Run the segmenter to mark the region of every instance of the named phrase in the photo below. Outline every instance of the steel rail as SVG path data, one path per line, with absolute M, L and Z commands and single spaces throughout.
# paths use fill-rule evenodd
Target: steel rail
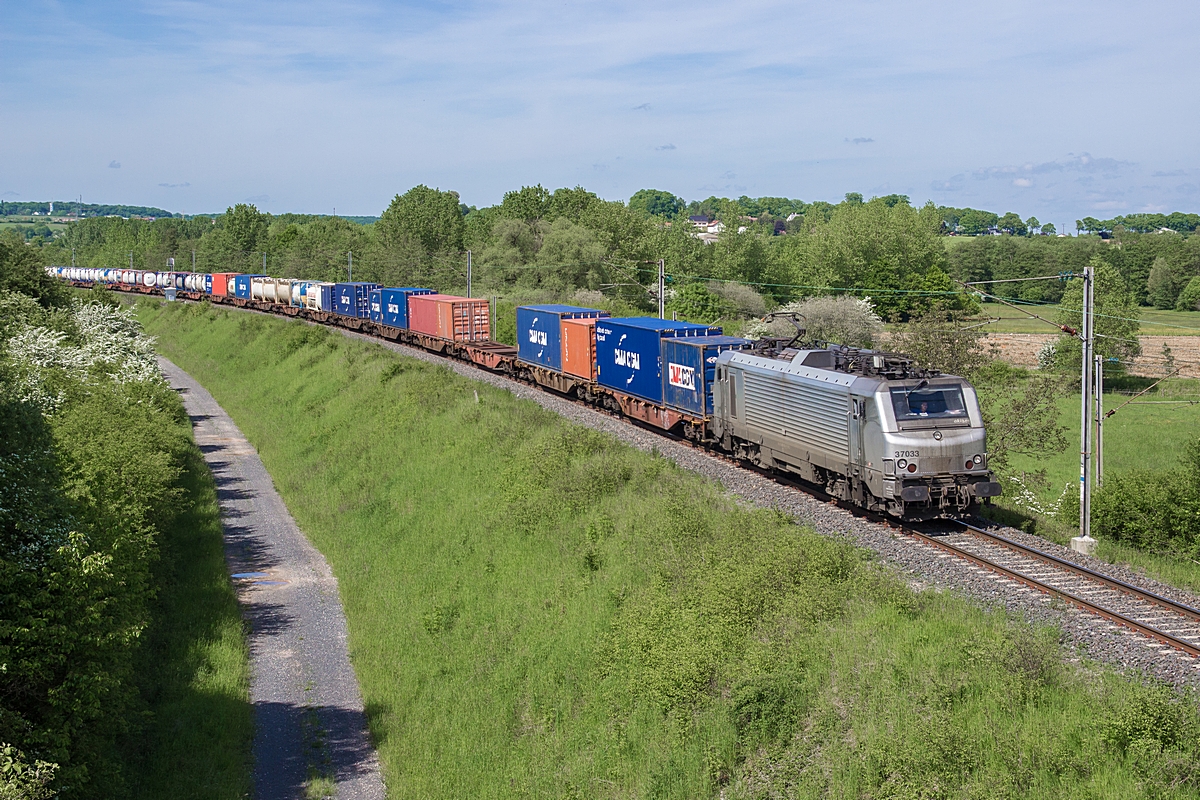
M 1059 598 L 1082 609 L 1200 659 L 1200 647 L 1066 591 L 1049 585 L 983 557 L 888 518 L 880 518 L 881 522 L 897 529 L 906 535 L 1036 590 Z M 1200 622 L 1200 610 L 1184 605 L 1036 549 L 961 521 L 954 520 L 975 534 L 988 538 L 1020 554 L 1029 556 L 1116 590 L 1127 593 Z M 650 426 L 638 420 L 590 406 L 585 407 L 630 422 L 636 427 L 652 431 L 720 459 L 837 505 L 853 513 L 874 517 L 873 513 L 849 506 L 812 485 L 777 473 L 770 472 L 731 456 L 717 453 L 682 436 Z M 355 332 L 371 338 L 381 338 L 369 333 Z M 242 309 L 258 313 L 267 313 L 257 309 Z M 478 364 L 465 361 L 482 370 Z
M 904 526 L 898 526 L 904 534 L 1041 592 L 1051 595 L 1117 624 L 1135 631 L 1194 657 L 1200 658 L 1200 646 L 1065 590 L 1055 587 L 943 540 L 935 535 L 929 534 Z M 1027 555 L 1103 585 L 1135 596 L 1166 608 L 1181 615 L 1200 620 L 1200 611 L 1139 588 L 1013 541 L 960 522 L 975 534 L 980 533 L 1023 555 Z

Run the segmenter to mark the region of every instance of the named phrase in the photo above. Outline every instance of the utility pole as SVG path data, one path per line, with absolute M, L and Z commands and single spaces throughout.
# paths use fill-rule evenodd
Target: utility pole
M 262 254 L 262 269 L 264 276 L 267 271 L 267 255 L 264 251 Z
M 352 268 L 353 263 L 352 260 L 352 251 L 348 251 L 348 268 L 349 282 L 353 283 Z M 335 212 L 336 215 L 336 209 Z
M 467 260 L 467 271 L 466 275 L 467 281 L 466 297 L 470 298 L 472 294 L 472 254 L 470 250 L 466 250 Z
M 133 259 L 133 252 L 131 251 L 130 250 L 129 255 L 130 270 L 134 270 Z
M 74 269 L 75 265 L 76 249 L 72 247 L 72 254 L 71 259 L 72 257 L 71 265 Z
M 1093 304 L 1094 300 L 1094 272 L 1090 264 L 1084 267 L 1083 281 L 1082 339 L 1081 424 L 1080 501 L 1080 535 L 1072 538 L 1070 545 L 1072 549 L 1085 554 L 1093 554 L 1097 542 L 1090 536 L 1091 486 L 1091 465 L 1093 428 L 1091 418 L 1093 398 L 1094 334 Z
M 196 262 L 196 250 L 192 249 L 191 253 L 192 259 L 192 271 L 195 272 Z
M 1101 487 L 1103 478 L 1103 386 L 1104 382 L 1103 371 L 1103 364 L 1105 360 L 1102 355 L 1096 353 L 1094 357 L 1095 371 L 1095 398 L 1094 403 L 1095 425 L 1095 487 Z
M 665 259 L 658 260 L 658 315 L 659 319 L 665 319 Z

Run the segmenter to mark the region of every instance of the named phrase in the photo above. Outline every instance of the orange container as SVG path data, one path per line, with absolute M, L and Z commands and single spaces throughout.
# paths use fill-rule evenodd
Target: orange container
M 562 359 L 562 370 L 566 373 L 594 381 L 596 377 L 595 352 L 595 317 L 584 319 L 563 319 L 561 323 Z
M 440 338 L 455 341 L 490 341 L 490 306 L 488 300 L 437 294 L 413 295 L 408 296 L 409 320 L 409 329 Z
M 230 295 L 234 294 L 232 287 L 228 285 L 229 279 L 240 273 L 212 273 L 212 294 L 222 296 Z

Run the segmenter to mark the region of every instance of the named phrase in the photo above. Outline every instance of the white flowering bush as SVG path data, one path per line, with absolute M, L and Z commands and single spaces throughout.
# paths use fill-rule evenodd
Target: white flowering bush
M 1052 341 L 1048 341 L 1039 348 L 1036 356 L 1039 370 L 1050 370 L 1054 368 L 1056 364 L 1057 352 L 1056 342 Z
M 884 329 L 884 324 L 870 299 L 843 295 L 816 297 L 787 304 L 775 310 L 776 315 L 791 313 L 802 315 L 807 332 L 804 338 L 810 341 L 823 341 L 857 347 L 872 347 Z M 747 327 L 746 335 L 752 338 L 773 337 L 789 337 L 796 334 L 795 327 L 785 319 L 776 319 L 770 323 L 757 322 Z
M 1066 484 L 1057 498 L 1052 502 L 1044 502 L 1026 483 L 1023 476 L 1010 475 L 1007 478 L 1010 483 L 1014 484 L 1015 491 L 1007 496 L 1009 500 L 1022 511 L 1050 518 L 1058 518 L 1065 500 L 1072 487 L 1071 484 Z
M 114 308 L 102 304 L 76 302 L 69 315 L 68 323 L 73 335 L 64 330 L 27 322 L 9 327 L 10 335 L 4 345 L 4 356 L 13 369 L 15 387 L 19 398 L 34 404 L 45 414 L 51 414 L 62 404 L 65 394 L 64 384 L 74 382 L 87 386 L 103 380 L 123 384 L 138 382 L 162 382 L 162 377 L 154 353 L 154 338 L 145 335 L 131 310 Z

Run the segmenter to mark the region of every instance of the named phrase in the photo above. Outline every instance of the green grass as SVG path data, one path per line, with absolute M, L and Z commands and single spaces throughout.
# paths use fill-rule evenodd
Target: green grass
M 249 699 L 249 656 L 240 611 L 229 579 L 223 554 L 222 529 L 214 483 L 199 451 L 192 446 L 182 484 L 186 492 L 182 512 L 160 539 L 160 561 L 155 572 L 159 589 L 152 624 L 145 634 L 139 658 L 140 688 L 151 713 L 147 727 L 129 746 L 128 777 L 131 798 L 215 798 L 235 800 L 249 796 L 252 714 Z
M 702 479 L 488 386 L 331 331 L 298 323 L 189 305 L 143 302 L 139 312 L 162 352 L 205 384 L 257 448 L 290 510 L 333 567 L 348 619 L 350 648 L 391 797 L 741 797 L 1077 797 L 1196 796 L 1200 767 L 1200 721 L 1194 706 L 1107 672 L 1065 661 L 1053 630 L 1030 628 L 935 591 L 916 594 L 876 567 L 866 553 L 798 527 L 777 513 L 740 507 Z
M 1172 380 L 1117 411 L 1104 425 L 1104 468 L 1106 474 L 1138 469 L 1170 469 L 1178 466 L 1185 444 L 1200 438 L 1200 382 L 1193 380 Z M 1068 394 L 1058 399 L 1060 422 L 1067 430 L 1068 447 L 1065 451 L 1049 458 L 1034 458 L 1015 454 L 1010 460 L 1016 474 L 1045 472 L 1046 482 L 1041 486 L 1031 479 L 1024 482 L 1045 509 L 1066 493 L 1077 499 L 1079 482 L 1079 451 L 1080 399 L 1078 394 Z M 1200 565 L 1165 554 L 1148 553 L 1119 543 L 1101 540 L 1096 556 L 1112 563 L 1127 564 L 1159 580 L 1200 591 Z M 1068 511 L 1057 518 L 1042 514 L 1028 515 L 1029 507 L 1018 500 L 1019 486 L 1006 480 L 1004 497 L 998 502 L 1002 510 L 1021 512 L 1018 516 L 1005 516 L 1004 511 L 991 514 L 1001 521 L 1024 527 L 1061 544 L 1078 534 L 1078 504 L 1066 503 Z M 1116 409 L 1131 398 L 1131 394 L 1105 393 L 1104 410 Z M 1127 377 L 1131 392 L 1153 381 Z
M 1138 307 L 1135 316 L 1143 322 L 1139 331 L 1141 336 L 1169 336 L 1200 335 L 1200 312 L 1164 311 L 1146 307 Z M 1008 306 L 998 303 L 983 303 L 981 316 L 999 320 L 986 326 L 985 330 L 990 333 L 1022 333 L 1055 335 L 1057 331 L 1054 327 Z M 1030 311 L 1050 321 L 1054 321 L 1057 306 L 1028 306 Z

